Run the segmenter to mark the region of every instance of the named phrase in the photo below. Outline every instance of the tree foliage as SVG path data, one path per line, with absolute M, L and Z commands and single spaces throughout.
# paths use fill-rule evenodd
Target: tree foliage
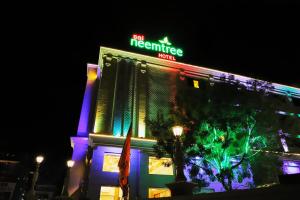
M 157 119 L 153 119 L 148 122 L 153 135 L 159 141 L 155 147 L 156 152 L 159 158 L 167 153 L 174 159 L 174 147 L 173 149 L 174 137 L 170 128 L 174 125 L 182 125 L 184 128 L 184 134 L 182 137 L 186 165 L 190 167 L 190 176 L 197 182 L 202 183 L 200 172 L 207 174 L 212 180 L 217 180 L 223 185 L 226 190 L 232 190 L 232 181 L 235 180 L 240 182 L 245 178 L 250 176 L 249 163 L 251 166 L 262 164 L 255 162 L 255 159 L 263 155 L 262 151 L 281 151 L 282 147 L 280 143 L 280 139 L 277 133 L 280 129 L 293 132 L 300 124 L 297 118 L 283 117 L 275 113 L 280 110 L 291 112 L 297 112 L 286 96 L 275 95 L 270 93 L 273 88 L 269 82 L 250 81 L 245 85 L 234 80 L 234 77 L 223 77 L 219 83 L 210 83 L 206 81 L 199 81 L 200 88 L 197 89 L 188 85 L 184 82 L 179 83 L 177 92 L 176 101 L 170 105 L 170 116 L 164 116 L 158 112 Z M 238 168 L 238 173 L 233 172 Z M 270 171 L 275 171 L 274 167 Z

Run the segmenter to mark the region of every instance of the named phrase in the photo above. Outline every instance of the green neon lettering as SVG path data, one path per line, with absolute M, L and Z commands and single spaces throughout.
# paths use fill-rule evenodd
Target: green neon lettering
M 168 45 L 166 48 L 166 53 L 170 53 L 169 52 L 170 47 Z
M 149 41 L 139 40 L 136 38 L 131 38 L 130 41 L 130 45 L 133 46 L 140 48 L 146 48 L 144 49 L 160 52 L 167 53 L 167 54 L 169 53 L 176 56 L 182 57 L 183 55 L 183 50 L 179 48 L 178 49 L 170 45 L 173 45 L 169 42 L 167 37 L 166 36 L 163 40 L 159 40 L 159 43 L 151 42 Z
M 160 44 L 152 43 L 152 50 L 159 51 L 161 51 L 161 47 Z
M 183 56 L 183 52 L 182 49 L 177 49 L 177 55 L 181 57 Z
M 144 48 L 144 41 L 143 40 L 139 40 L 138 42 L 138 46 L 141 48 Z
M 149 50 L 151 49 L 151 43 L 149 42 L 145 42 L 145 48 Z
M 137 46 L 137 40 L 132 38 L 131 37 L 130 44 L 132 46 L 138 47 Z
M 166 52 L 165 47 L 164 43 L 163 45 L 162 43 L 162 51 L 165 53 Z
M 170 47 L 170 53 L 174 55 L 176 55 L 176 50 L 173 46 L 171 49 Z

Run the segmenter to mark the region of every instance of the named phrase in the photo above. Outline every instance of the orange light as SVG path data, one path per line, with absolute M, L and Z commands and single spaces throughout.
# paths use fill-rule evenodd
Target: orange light
M 97 79 L 97 75 L 96 71 L 90 70 L 89 69 L 88 76 L 88 80 L 89 80 L 93 81 Z

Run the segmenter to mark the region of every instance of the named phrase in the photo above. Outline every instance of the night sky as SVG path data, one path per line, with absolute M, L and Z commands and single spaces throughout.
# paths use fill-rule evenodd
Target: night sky
M 104 46 L 137 52 L 142 52 L 129 46 L 129 39 L 132 33 L 142 33 L 148 39 L 157 40 L 167 36 L 174 46 L 184 48 L 185 56 L 178 61 L 191 64 L 200 65 L 280 83 L 300 86 L 299 81 L 300 54 L 299 5 L 280 1 L 263 1 L 259 4 L 241 3 L 209 1 L 210 5 L 202 3 L 197 5 L 166 3 L 139 6 L 140 2 L 129 6 L 124 3 L 118 6 L 116 1 L 112 4 L 92 5 L 87 6 L 79 4 L 57 5 L 44 4 L 8 5 L 5 9 L 10 12 L 1 15 L 1 113 L 1 129 L 0 150 L 8 152 L 27 152 L 31 154 L 42 153 L 46 156 L 45 169 L 41 176 L 46 180 L 52 180 L 64 164 L 65 160 L 71 156 L 70 136 L 75 136 L 78 123 L 86 80 L 86 63 L 98 63 L 99 46 Z

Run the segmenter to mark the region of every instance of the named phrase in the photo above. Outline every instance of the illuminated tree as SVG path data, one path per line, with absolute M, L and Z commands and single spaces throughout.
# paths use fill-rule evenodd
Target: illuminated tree
M 258 159 L 266 150 L 271 151 L 282 151 L 279 135 L 276 133 L 289 122 L 291 128 L 296 123 L 291 120 L 283 120 L 281 115 L 277 114 L 278 110 L 284 110 L 291 111 L 295 109 L 288 101 L 286 97 L 269 93 L 273 86 L 267 82 L 250 81 L 246 84 L 241 84 L 232 77 L 224 77 L 221 78 L 219 83 L 215 83 L 203 81 L 198 82 L 199 88 L 195 88 L 185 84 L 184 82 L 179 84 L 175 103 L 171 107 L 170 114 L 166 121 L 160 113 L 156 119 L 148 122 L 152 131 L 153 136 L 157 138 L 158 142 L 155 149 L 159 158 L 166 153 L 173 155 L 173 149 L 171 145 L 174 138 L 169 127 L 179 124 L 185 127 L 182 138 L 185 154 L 185 159 L 186 165 L 190 167 L 190 175 L 194 181 L 202 182 L 200 172 L 204 172 L 213 180 L 217 180 L 223 185 L 225 190 L 232 191 L 232 181 L 236 180 L 240 182 L 245 178 L 250 176 L 250 162 L 254 169 L 258 169 L 260 164 Z M 270 165 L 268 170 L 275 171 L 276 166 Z M 254 174 L 254 180 L 259 177 Z M 254 162 L 257 158 L 258 162 Z
M 211 178 L 211 180 L 217 179 L 223 185 L 224 189 L 228 191 L 232 190 L 232 181 L 235 179 L 241 183 L 245 177 L 250 178 L 251 174 L 247 160 L 249 159 L 250 151 L 250 147 L 257 146 L 261 148 L 267 146 L 263 137 L 252 137 L 254 124 L 253 122 L 249 122 L 249 126 L 248 130 L 244 130 L 243 126 L 239 126 L 232 128 L 228 126 L 226 130 L 218 128 L 216 125 L 212 125 L 206 122 L 203 122 L 198 129 L 195 130 L 194 134 L 195 140 L 195 144 L 189 148 L 187 148 L 188 164 L 192 165 L 193 173 L 196 177 L 201 167 Z M 235 170 L 238 166 L 241 170 Z

